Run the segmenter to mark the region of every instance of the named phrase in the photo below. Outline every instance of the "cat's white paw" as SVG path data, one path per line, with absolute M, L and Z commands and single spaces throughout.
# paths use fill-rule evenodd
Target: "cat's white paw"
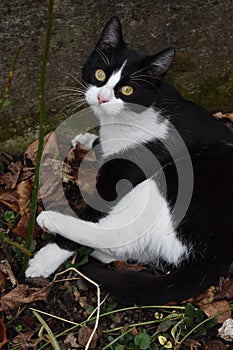
M 56 212 L 52 211 L 42 211 L 38 216 L 36 220 L 37 220 L 38 225 L 43 229 L 51 233 L 55 234 L 59 232 L 59 225 L 58 218 L 60 214 Z
M 80 134 L 75 136 L 71 141 L 72 146 L 75 147 L 77 146 L 75 145 L 79 142 L 87 148 L 87 150 L 90 150 L 92 147 L 93 143 L 98 136 L 90 133 L 83 133 L 85 134 Z
M 70 257 L 73 255 L 73 252 L 65 250 L 61 248 L 55 243 L 49 243 L 35 254 L 35 255 L 30 261 L 29 259 L 29 264 L 27 269 L 25 273 L 26 277 L 43 277 L 47 278 L 49 276 L 55 271 L 56 271 L 58 267 Z

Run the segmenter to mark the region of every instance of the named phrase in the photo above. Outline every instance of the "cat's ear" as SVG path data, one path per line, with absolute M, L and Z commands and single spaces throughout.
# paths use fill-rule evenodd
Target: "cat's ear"
M 170 68 L 174 60 L 176 51 L 174 48 L 169 48 L 162 51 L 155 55 L 150 57 L 150 73 L 154 75 L 160 77 L 164 76 L 168 71 Z
M 97 48 L 98 46 L 103 50 L 105 50 L 111 47 L 113 48 L 117 48 L 123 41 L 122 31 L 121 24 L 117 16 L 114 16 L 108 21 L 101 34 L 101 36 L 97 44 Z

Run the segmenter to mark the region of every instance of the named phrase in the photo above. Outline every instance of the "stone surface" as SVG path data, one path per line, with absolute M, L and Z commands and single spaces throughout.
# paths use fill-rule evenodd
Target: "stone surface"
M 64 106 L 71 101 L 64 98 L 56 98 L 61 95 L 59 88 L 66 86 L 75 86 L 75 81 L 72 76 L 80 76 L 82 63 L 93 47 L 104 24 L 113 15 L 117 15 L 121 18 L 125 39 L 134 48 L 147 53 L 155 53 L 159 50 L 171 46 L 177 47 L 177 59 L 169 78 L 185 96 L 202 104 L 212 111 L 220 110 L 225 111 L 232 111 L 233 107 L 233 29 L 232 22 L 233 4 L 232 0 L 209 0 L 203 1 L 189 0 L 148 0 L 143 2 L 139 0 L 125 1 L 97 0 L 55 0 L 53 29 L 47 76 L 47 114 L 46 129 L 53 129 L 65 118 Z M 0 111 L 0 150 L 9 150 L 15 153 L 21 152 L 37 135 L 39 114 L 39 87 L 40 65 L 45 33 L 47 4 L 46 0 L 13 0 L 0 0 L 0 96 L 3 92 L 8 78 L 8 73 L 18 47 L 23 44 L 17 63 L 9 97 L 11 104 Z

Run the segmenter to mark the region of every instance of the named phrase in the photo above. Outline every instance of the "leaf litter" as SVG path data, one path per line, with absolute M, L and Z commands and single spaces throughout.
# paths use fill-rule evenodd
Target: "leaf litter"
M 49 315 L 46 320 L 50 328 L 55 330 L 56 334 L 65 332 L 68 328 L 66 322 L 81 323 L 90 316 L 96 301 L 95 292 L 88 287 L 82 279 L 72 279 L 69 273 L 67 280 L 50 284 L 46 279 L 36 279 L 25 282 L 22 278 L 18 278 L 22 258 L 10 251 L 9 247 L 5 247 L 0 254 L 0 286 L 2 292 L 0 306 L 3 317 L 0 321 L 0 348 L 18 345 L 20 344 L 22 349 L 37 349 L 47 338 L 40 334 L 41 325 L 32 317 L 30 307 L 34 307 Z M 38 141 L 34 141 L 26 150 L 21 160 L 16 160 L 10 155 L 6 153 L 0 153 L 0 161 L 3 165 L 5 171 L 0 176 L 0 226 L 4 219 L 4 213 L 11 210 L 16 217 L 12 222 L 3 224 L 2 231 L 25 242 L 27 232 L 32 185 L 34 178 Z M 42 191 L 48 195 L 50 208 L 57 207 L 61 197 L 57 189 L 60 184 L 62 173 L 62 183 L 67 200 L 74 211 L 79 214 L 84 205 L 80 192 L 80 188 L 90 194 L 93 190 L 90 184 L 94 183 L 93 178 L 99 165 L 93 152 L 88 152 L 88 161 L 82 169 L 83 173 L 79 176 L 79 166 L 83 159 L 87 155 L 87 151 L 83 145 L 77 143 L 76 147 L 71 147 L 67 154 L 64 162 L 47 157 L 45 164 L 53 175 L 52 181 L 44 179 Z M 101 319 L 98 330 L 94 335 L 89 347 L 91 349 L 102 349 L 110 340 L 112 335 L 119 336 L 119 332 L 128 331 L 130 324 L 137 324 L 141 322 L 147 322 L 154 319 L 154 310 L 140 309 L 117 312 L 106 318 Z M 191 303 L 201 308 L 208 317 L 218 314 L 217 319 L 219 323 L 231 322 L 230 304 L 233 298 L 233 279 L 225 279 L 216 287 L 212 287 L 196 298 L 189 299 L 182 304 Z M 188 338 L 181 349 L 230 349 L 230 341 L 217 333 L 218 328 L 214 327 L 214 333 L 196 339 Z M 59 341 L 61 349 L 84 349 L 93 330 L 93 325 L 91 322 L 63 335 Z M 59 149 L 55 132 L 50 132 L 44 138 L 44 150 L 46 145 L 53 150 L 54 158 L 59 155 Z M 141 266 L 120 262 L 116 262 L 108 268 L 119 270 L 132 270 L 139 271 L 146 268 Z M 35 224 L 34 237 L 38 249 L 46 243 L 43 238 L 44 232 Z M 101 307 L 102 312 L 111 313 L 118 305 L 108 296 Z M 214 115 L 232 129 L 233 113 L 226 114 L 218 113 Z M 143 339 L 141 331 L 138 327 L 132 327 L 128 338 L 139 336 Z M 150 324 L 144 326 L 143 331 L 155 332 L 157 326 L 153 328 Z M 38 203 L 38 213 L 44 208 L 39 194 Z M 165 326 L 161 334 L 166 338 L 169 327 Z M 171 340 L 166 340 L 165 344 L 169 345 Z M 161 348 L 157 341 L 157 349 Z M 121 349 L 120 343 L 115 344 Z M 23 283 L 16 281 L 21 279 Z M 30 319 L 30 323 L 25 321 Z M 8 329 L 6 333 L 6 323 Z M 108 329 L 108 333 L 103 333 Z M 122 329 L 117 331 L 113 329 Z

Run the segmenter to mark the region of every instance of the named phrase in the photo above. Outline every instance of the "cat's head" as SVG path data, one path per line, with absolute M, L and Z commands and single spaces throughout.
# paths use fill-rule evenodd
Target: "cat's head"
M 159 88 L 162 80 L 172 64 L 175 54 L 175 49 L 170 48 L 151 56 L 141 55 L 128 48 L 123 39 L 120 21 L 117 17 L 112 17 L 104 28 L 95 49 L 87 60 L 83 68 L 83 79 L 87 87 L 85 96 L 87 102 L 92 108 L 97 117 L 102 118 L 109 116 L 119 116 L 125 109 L 127 104 L 136 104 L 145 107 L 149 107 L 153 105 L 159 92 Z

